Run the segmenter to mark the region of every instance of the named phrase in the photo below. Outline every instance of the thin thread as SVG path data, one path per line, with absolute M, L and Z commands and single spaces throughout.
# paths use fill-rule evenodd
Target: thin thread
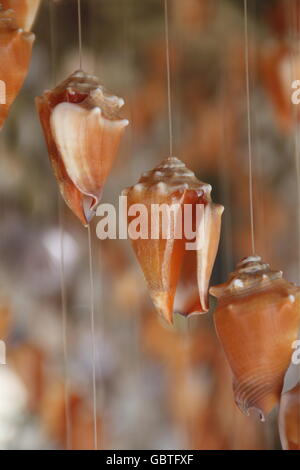
M 78 36 L 79 54 L 79 68 L 81 71 L 82 67 L 82 30 L 81 11 L 81 0 L 77 0 L 78 14 Z
M 220 186 L 225 207 L 230 207 L 230 189 L 228 179 L 228 166 L 226 156 L 227 139 L 226 138 L 225 108 L 226 106 L 225 99 L 224 78 L 220 85 L 220 128 L 221 150 L 219 154 L 219 162 L 218 166 L 220 175 Z M 232 234 L 232 219 L 230 209 L 226 214 L 223 224 L 224 234 L 224 245 L 225 249 L 222 252 L 226 273 L 230 272 L 232 267 L 233 259 Z M 224 65 L 222 62 L 222 70 L 224 73 Z
M 91 229 L 89 224 L 88 226 L 88 234 L 89 256 L 90 284 L 90 306 L 91 304 L 90 319 L 91 334 L 92 344 L 92 379 L 93 401 L 93 411 L 94 433 L 94 449 L 97 450 L 98 446 L 97 423 L 97 407 L 96 384 L 96 352 L 95 329 L 95 316 L 94 293 L 93 266 L 92 259 L 92 244 Z
M 54 26 L 55 21 L 54 2 L 53 0 L 49 0 L 50 16 L 50 33 L 51 53 L 51 70 L 52 84 L 54 87 L 56 80 L 56 44 Z
M 299 128 L 299 114 L 298 105 L 290 105 L 294 107 L 293 108 L 294 132 L 295 132 L 294 139 L 294 154 L 296 174 L 297 196 L 298 208 L 297 212 L 298 232 L 298 274 L 297 272 L 299 282 L 300 276 L 300 217 L 299 213 L 300 201 L 300 173 L 299 136 L 300 129 Z M 298 57 L 299 51 L 299 30 L 297 6 L 295 3 L 295 10 L 294 12 L 292 6 L 290 3 L 291 11 L 291 15 L 292 17 L 291 26 L 292 24 L 290 42 L 292 51 L 291 56 L 292 62 L 291 60 L 292 82 L 296 77 L 296 65 Z M 300 432 L 298 426 L 297 433 L 297 438 L 299 443 L 300 437 Z M 300 370 L 299 368 L 298 379 L 298 383 L 300 383 Z M 298 332 L 298 337 L 299 339 L 300 330 Z M 294 17 L 295 21 L 292 21 Z M 296 44 L 298 45 L 296 50 Z
M 296 173 L 297 198 L 298 206 L 298 261 L 300 264 L 300 217 L 299 213 L 300 199 L 300 169 L 299 152 L 300 148 L 299 135 L 299 113 L 298 106 L 293 105 L 293 113 L 295 133 L 294 138 L 294 154 Z M 296 62 L 298 58 L 297 56 L 299 53 L 299 39 L 297 31 L 298 31 L 298 22 L 297 7 L 295 3 L 295 11 L 293 16 L 295 20 L 292 31 L 291 37 L 292 59 L 292 80 L 294 80 L 296 75 Z M 298 271 L 298 281 L 300 281 L 300 265 Z M 294 52 L 295 46 L 298 42 L 298 48 Z
M 66 292 L 65 273 L 64 250 L 64 238 L 63 215 L 63 208 L 61 199 L 59 194 L 58 196 L 59 212 L 60 240 L 60 272 L 61 294 L 62 320 L 62 334 L 63 348 L 64 370 L 64 390 L 65 412 L 66 434 L 66 446 L 69 451 L 72 447 L 72 430 L 71 415 L 69 393 L 69 382 L 68 373 L 69 369 L 68 358 L 67 333 L 68 326 L 67 323 L 67 311 Z
M 58 193 L 58 213 L 60 233 L 60 279 L 61 301 L 62 334 L 63 354 L 64 382 L 64 394 L 65 414 L 66 436 L 66 446 L 69 451 L 72 445 L 72 427 L 70 406 L 69 393 L 69 385 L 68 372 L 69 368 L 68 361 L 67 332 L 67 313 L 66 290 L 65 274 L 64 251 L 64 238 L 63 215 L 63 207 L 59 192 Z M 56 51 L 55 30 L 54 26 L 55 22 L 55 17 L 54 4 L 53 0 L 49 0 L 50 14 L 49 16 L 50 20 L 50 32 L 51 54 L 51 67 L 52 83 L 54 86 L 56 79 Z
M 166 57 L 167 79 L 168 102 L 168 110 L 169 132 L 169 137 L 170 153 L 171 157 L 173 153 L 173 137 L 172 114 L 171 91 L 171 81 L 170 62 L 169 39 L 169 28 L 168 5 L 168 0 L 164 0 L 165 20 L 165 33 L 166 53 Z
M 253 198 L 253 186 L 252 163 L 252 156 L 251 133 L 251 128 L 250 105 L 249 77 L 249 59 L 248 36 L 248 25 L 247 4 L 247 0 L 244 0 L 244 21 L 245 43 L 245 64 L 246 86 L 247 115 L 248 141 L 248 155 L 249 177 L 249 188 L 250 210 L 250 215 L 251 237 L 252 253 L 255 254 L 254 224 Z

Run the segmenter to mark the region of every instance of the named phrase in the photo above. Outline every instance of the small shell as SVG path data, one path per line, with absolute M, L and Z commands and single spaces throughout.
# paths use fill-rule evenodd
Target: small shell
M 208 285 L 218 246 L 223 207 L 212 203 L 210 194 L 211 186 L 199 181 L 191 171 L 177 158 L 169 157 L 151 171 L 144 173 L 137 184 L 123 191 L 123 195 L 127 196 L 129 209 L 133 204 L 143 204 L 147 210 L 149 216 L 148 233 L 147 239 L 143 238 L 131 239 L 132 245 L 146 279 L 151 297 L 157 310 L 168 322 L 172 322 L 173 311 L 186 315 L 196 312 L 208 312 Z M 170 237 L 164 236 L 162 227 L 159 228 L 159 233 L 156 239 L 150 234 L 150 227 L 156 224 L 152 211 L 154 206 L 163 204 L 168 208 L 177 206 L 174 218 L 171 223 L 174 229 L 174 220 L 183 222 L 181 227 L 185 227 L 185 218 L 184 205 L 189 204 L 192 208 L 191 216 L 195 232 L 203 235 L 201 250 L 187 250 L 186 245 L 187 240 L 184 236 L 178 237 L 170 228 Z M 200 220 L 196 221 L 196 206 L 202 204 L 203 210 Z M 129 216 L 129 225 L 132 220 Z
M 281 272 L 274 271 L 257 256 L 250 256 L 237 265 L 237 270 L 231 274 L 228 281 L 224 284 L 211 288 L 210 293 L 219 299 L 214 316 L 216 329 L 234 376 L 234 391 L 236 403 L 243 412 L 248 414 L 250 409 L 254 408 L 258 411 L 263 419 L 279 401 L 282 389 L 284 376 L 289 365 L 292 352 L 292 343 L 297 337 L 300 319 L 300 301 L 299 288 L 283 279 Z
M 0 64 L 0 77 L 5 89 L 5 103 L 0 105 L 0 130 L 1 130 L 7 117 L 10 107 L 18 94 L 22 86 L 27 74 L 31 57 L 32 47 L 35 37 L 33 33 L 28 33 L 18 28 L 17 24 L 14 19 L 12 10 L 4 11 L 0 10 L 0 53 L 1 57 Z
M 45 92 L 43 96 L 37 98 L 36 103 L 47 144 L 51 162 L 62 194 L 67 204 L 84 225 L 88 224 L 94 213 L 95 206 L 99 203 L 104 185 L 112 166 L 117 153 L 121 137 L 128 123 L 127 119 L 119 119 L 118 115 L 120 107 L 125 103 L 122 99 L 114 96 L 107 95 L 99 84 L 98 79 L 81 71 L 77 71 L 53 90 Z
M 15 20 L 18 27 L 23 29 L 26 31 L 30 31 L 36 17 L 40 4 L 40 0 L 1 0 L 1 4 L 4 9 L 12 9 Z
M 295 387 L 282 395 L 280 403 L 279 420 L 279 431 L 281 443 L 284 450 L 300 450 L 300 381 Z

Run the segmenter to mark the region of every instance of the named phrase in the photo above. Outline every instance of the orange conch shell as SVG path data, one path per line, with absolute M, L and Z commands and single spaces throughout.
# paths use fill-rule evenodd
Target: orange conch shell
M 284 450 L 300 450 L 300 381 L 293 389 L 286 392 L 282 395 L 280 404 L 279 421 L 279 430 L 281 443 Z
M 281 272 L 272 271 L 268 264 L 264 264 L 259 256 L 250 256 L 237 265 L 237 270 L 231 274 L 228 281 L 224 284 L 210 288 L 210 293 L 219 299 L 214 316 L 216 329 L 234 376 L 234 391 L 236 403 L 244 413 L 249 414 L 249 409 L 256 409 L 260 414 L 262 420 L 279 401 L 282 389 L 284 376 L 289 365 L 292 352 L 292 343 L 297 337 L 300 318 L 300 301 L 299 288 L 283 279 Z
M 129 121 L 118 117 L 119 110 L 124 104 L 123 99 L 105 94 L 97 78 L 82 71 L 77 71 L 53 90 L 47 91 L 40 97 L 36 98 L 37 107 L 47 143 L 50 159 L 62 194 L 67 204 L 84 225 L 88 224 L 94 214 L 94 210 L 100 199 L 105 182 L 110 171 L 117 153 L 121 137 Z
M 0 75 L 1 85 L 4 90 L 4 103 L 1 98 L 0 107 L 0 131 L 3 126 L 8 114 L 10 107 L 15 99 L 21 88 L 26 77 L 31 57 L 32 46 L 35 38 L 34 34 L 26 32 L 19 28 L 14 18 L 12 10 L 2 11 L 0 7 L 0 51 L 1 56 L 0 63 Z
M 38 9 L 40 5 L 40 0 L 1 0 L 0 4 L 1 3 L 4 9 L 12 9 L 14 13 L 14 17 L 18 26 L 26 31 L 30 31 L 34 22 Z
M 130 236 L 133 248 L 143 271 L 151 297 L 157 310 L 168 322 L 172 322 L 173 316 L 173 311 L 186 315 L 196 312 L 208 312 L 208 285 L 218 247 L 223 206 L 212 203 L 210 194 L 211 186 L 199 181 L 191 171 L 177 158 L 169 157 L 151 171 L 144 173 L 137 184 L 123 191 L 123 195 L 127 196 L 127 202 L 130 216 L 130 206 L 137 204 L 143 204 L 151 220 L 149 224 L 149 237 L 134 239 Z M 169 208 L 175 208 L 172 221 L 174 229 L 177 223 L 181 224 L 183 236 L 179 237 L 174 230 L 170 230 L 168 238 L 160 223 L 156 238 L 150 235 L 150 225 L 157 224 L 152 216 L 152 209 L 155 205 L 164 205 Z M 200 241 L 201 247 L 191 250 L 187 249 L 184 228 L 187 217 L 193 225 L 193 231 L 203 237 Z M 203 207 L 201 218 L 197 220 L 195 210 L 198 205 Z M 184 206 L 189 204 L 192 209 L 188 217 L 186 214 Z M 129 224 L 131 219 L 129 215 Z

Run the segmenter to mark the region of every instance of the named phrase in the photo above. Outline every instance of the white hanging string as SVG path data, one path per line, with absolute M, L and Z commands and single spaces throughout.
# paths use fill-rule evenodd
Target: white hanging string
M 82 67 L 82 30 L 81 11 L 81 0 L 77 0 L 78 19 L 78 37 L 79 55 L 79 68 L 81 71 Z
M 172 113 L 171 90 L 171 82 L 170 61 L 169 38 L 169 25 L 168 4 L 168 0 L 164 0 L 165 20 L 165 32 L 166 54 L 166 58 L 167 80 L 168 102 L 168 110 L 169 132 L 169 144 L 170 148 L 169 151 L 171 157 L 173 154 L 173 134 L 172 117 Z
M 88 240 L 89 262 L 90 288 L 90 327 L 91 331 L 92 353 L 92 391 L 93 413 L 94 441 L 94 449 L 97 450 L 98 448 L 98 441 L 97 418 L 97 401 L 96 378 L 96 350 L 95 327 L 95 312 L 94 279 L 93 273 L 92 250 L 92 237 L 90 225 L 88 225 Z M 78 18 L 78 36 L 79 58 L 79 68 L 82 69 L 82 28 L 81 5 L 81 0 L 77 0 Z
M 70 405 L 69 394 L 69 366 L 68 362 L 67 325 L 67 309 L 66 292 L 65 269 L 64 244 L 64 234 L 63 211 L 63 204 L 58 190 L 58 211 L 60 235 L 60 279 L 61 301 L 62 336 L 63 354 L 64 380 L 64 396 L 65 414 L 66 436 L 66 446 L 69 451 L 72 446 L 72 429 Z M 51 53 L 51 66 L 52 84 L 54 87 L 56 80 L 56 52 L 55 29 L 55 19 L 54 2 L 53 0 L 49 0 L 50 14 L 50 31 Z
M 60 236 L 60 279 L 61 301 L 62 338 L 63 352 L 64 384 L 65 421 L 66 429 L 66 446 L 69 451 L 72 446 L 72 429 L 69 394 L 69 366 L 68 361 L 67 328 L 67 309 L 66 292 L 65 269 L 64 246 L 64 234 L 63 211 L 63 204 L 58 190 L 58 213 Z M 55 21 L 54 0 L 49 0 L 50 16 L 49 14 L 50 22 L 50 31 L 51 53 L 51 65 L 52 85 L 54 86 L 56 82 L 56 52 L 55 29 Z
M 89 224 L 88 227 L 88 237 L 89 259 L 90 283 L 90 303 L 91 307 L 90 316 L 90 322 L 92 345 L 92 383 L 93 405 L 93 413 L 94 435 L 94 449 L 97 450 L 98 446 L 98 441 L 97 418 L 97 402 L 96 379 L 96 351 L 95 328 L 95 314 L 94 291 L 93 264 L 92 259 L 92 242 L 91 229 Z
M 297 208 L 298 236 L 298 242 L 297 246 L 298 252 L 298 283 L 300 280 L 300 215 L 299 213 L 300 205 L 300 149 L 299 134 L 300 130 L 299 121 L 299 112 L 298 105 L 293 105 L 294 141 L 294 155 L 296 174 L 297 198 Z M 299 27 L 299 21 L 297 8 L 297 4 L 290 2 L 291 24 L 290 45 L 292 50 L 291 55 L 291 70 L 292 74 L 291 78 L 291 82 L 299 77 L 296 76 L 297 66 L 297 61 L 299 61 L 300 48 Z M 300 440 L 300 430 L 298 425 L 297 434 L 298 443 Z M 297 379 L 300 384 L 300 368 L 298 368 Z M 300 330 L 298 333 L 298 339 L 300 336 Z M 295 6 L 295 10 L 291 7 Z
M 244 0 L 244 23 L 245 45 L 245 67 L 246 89 L 247 115 L 248 142 L 248 156 L 249 178 L 249 189 L 250 211 L 250 219 L 251 235 L 251 239 L 252 253 L 255 254 L 254 222 L 253 197 L 253 185 L 252 162 L 252 154 L 251 131 L 251 122 L 250 107 L 249 72 L 249 57 L 248 34 L 248 17 L 247 0 Z
M 294 156 L 296 172 L 297 199 L 298 205 L 298 215 L 297 219 L 298 225 L 298 261 L 299 265 L 298 272 L 298 283 L 300 280 L 300 217 L 299 213 L 300 201 L 300 156 L 299 152 L 300 148 L 299 135 L 300 130 L 299 121 L 299 112 L 298 105 L 293 105 L 294 130 Z M 297 12 L 297 5 L 298 4 L 294 3 L 295 11 L 291 7 L 292 25 L 291 41 L 292 55 L 292 81 L 298 78 L 296 75 L 297 67 L 297 63 L 300 51 L 300 41 L 298 31 L 299 26 Z
M 65 269 L 64 244 L 64 235 L 63 212 L 63 203 L 59 194 L 59 202 L 58 200 L 59 207 L 59 215 L 60 237 L 60 271 L 61 293 L 62 319 L 62 335 L 63 347 L 64 369 L 64 389 L 65 411 L 66 433 L 66 445 L 69 451 L 72 447 L 72 430 L 71 415 L 69 393 L 69 374 L 68 351 L 67 332 L 68 328 L 67 321 L 67 311 L 66 292 Z

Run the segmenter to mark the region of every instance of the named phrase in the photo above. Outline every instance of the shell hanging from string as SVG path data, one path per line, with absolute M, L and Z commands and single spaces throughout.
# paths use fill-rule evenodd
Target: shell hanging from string
M 276 43 L 272 44 L 267 43 L 260 52 L 259 63 L 259 74 L 261 78 L 261 82 L 265 89 L 274 111 L 278 126 L 283 133 L 290 133 L 293 129 L 295 122 L 295 112 L 298 108 L 292 105 L 293 94 L 299 99 L 299 87 L 296 81 L 296 89 L 293 81 L 290 77 L 299 77 L 300 63 L 298 54 L 299 44 Z M 300 117 L 296 113 L 298 122 Z
M 300 450 L 300 381 L 294 388 L 282 394 L 280 403 L 279 420 L 279 431 L 281 443 L 284 450 Z
M 241 411 L 248 414 L 251 409 L 258 410 L 262 421 L 279 401 L 285 374 L 290 362 L 292 351 L 292 343 L 297 337 L 300 320 L 300 297 L 299 288 L 283 279 L 281 272 L 272 271 L 268 264 L 263 263 L 259 256 L 251 256 L 241 261 L 226 283 L 211 288 L 209 293 L 218 298 L 217 306 L 214 317 L 217 332 L 233 374 L 233 384 L 235 400 Z
M 24 31 L 18 22 L 19 17 L 15 15 L 14 9 L 3 10 L 0 4 L 0 49 L 1 53 L 0 68 L 1 85 L 3 90 L 4 100 L 1 97 L 0 110 L 0 130 L 1 130 L 8 115 L 10 108 L 19 92 L 27 75 L 31 57 L 32 48 L 35 37 L 33 33 Z M 10 2 L 5 3 L 10 5 Z
M 211 186 L 198 180 L 194 174 L 178 158 L 168 157 L 152 170 L 144 173 L 137 184 L 124 190 L 122 194 L 127 197 L 128 211 L 129 233 L 133 248 L 147 283 L 150 295 L 157 310 L 168 322 L 172 323 L 174 311 L 186 315 L 195 312 L 208 312 L 208 286 L 218 247 L 223 206 L 213 203 L 210 196 Z M 137 204 L 144 206 L 147 216 L 147 235 L 141 233 L 140 237 L 132 236 L 130 229 L 132 223 L 136 224 L 133 219 L 131 209 Z M 189 223 L 195 236 L 197 248 L 190 249 L 187 245 L 186 228 Z M 162 215 L 162 223 L 160 224 L 160 215 Z M 197 206 L 201 209 L 197 214 Z M 191 212 L 186 211 L 187 206 Z
M 291 133 L 299 123 L 299 114 L 297 105 L 299 101 L 299 83 L 297 79 L 299 78 L 300 66 L 299 54 L 300 36 L 299 22 L 300 4 L 299 0 L 294 0 L 290 2 L 286 2 L 283 0 L 278 0 L 275 4 L 266 8 L 266 20 L 274 35 L 272 42 L 268 39 L 263 43 L 258 54 L 258 70 L 261 80 L 263 86 L 274 110 L 275 117 L 279 128 L 283 133 Z
M 105 182 L 109 174 L 117 154 L 121 138 L 128 121 L 119 117 L 119 112 L 124 103 L 124 99 L 106 94 L 96 77 L 79 70 L 74 73 L 53 90 L 48 90 L 40 97 L 36 98 L 36 104 L 47 145 L 50 159 L 61 193 L 67 204 L 85 226 L 89 223 L 100 200 Z

